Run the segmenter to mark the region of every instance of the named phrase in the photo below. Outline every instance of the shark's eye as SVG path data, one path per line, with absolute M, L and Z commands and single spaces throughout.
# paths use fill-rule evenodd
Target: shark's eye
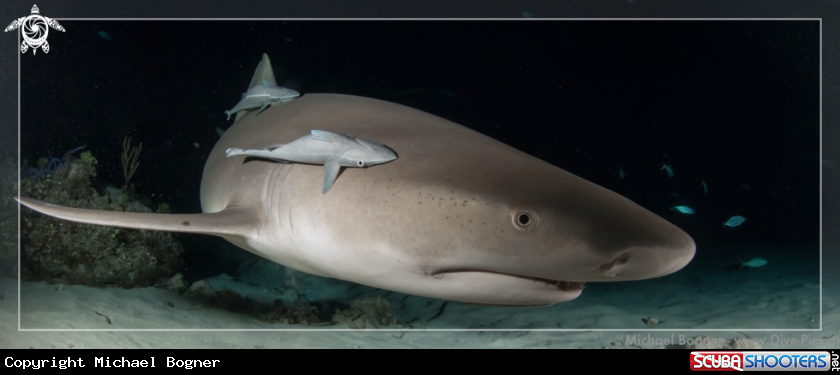
M 357 161 L 357 165 L 360 167 L 363 167 L 364 166 L 364 162 L 362 160 L 358 160 L 360 161 Z
M 513 213 L 512 220 L 513 224 L 517 229 L 522 230 L 527 230 L 535 224 L 535 219 L 532 214 L 526 211 L 521 211 Z

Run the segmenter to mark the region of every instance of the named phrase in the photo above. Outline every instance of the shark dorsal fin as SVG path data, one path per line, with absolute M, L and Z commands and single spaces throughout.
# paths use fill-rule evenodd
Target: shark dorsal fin
M 273 85 L 276 85 L 276 79 L 268 56 L 264 53 L 261 60 L 256 69 L 254 75 L 248 88 L 249 90 L 255 86 L 264 85 L 268 82 Z M 234 123 L 244 116 L 249 111 L 239 111 L 236 116 Z
M 266 85 L 265 81 L 273 85 L 277 85 L 276 80 L 269 58 L 267 54 L 263 54 L 262 59 L 258 65 L 255 71 L 254 75 L 248 88 L 250 91 L 250 89 L 260 85 Z
M 341 140 L 341 135 L 332 132 L 319 130 L 311 130 L 312 137 L 317 140 L 327 142 L 337 142 Z

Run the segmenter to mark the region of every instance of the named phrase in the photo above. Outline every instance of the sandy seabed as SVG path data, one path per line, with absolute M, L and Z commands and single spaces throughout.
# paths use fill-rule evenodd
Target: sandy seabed
M 532 309 L 479 306 L 404 295 L 301 274 L 296 281 L 297 291 L 312 299 L 381 296 L 390 302 L 394 317 L 403 325 L 370 330 L 335 331 L 348 328 L 342 324 L 322 327 L 264 322 L 255 317 L 197 303 L 195 297 L 158 288 L 126 289 L 59 285 L 0 279 L 0 347 L 5 348 L 599 348 L 622 349 L 678 347 L 699 334 L 726 345 L 726 340 L 751 338 L 765 349 L 826 349 L 840 347 L 840 282 L 840 257 L 826 253 L 823 262 L 822 331 L 820 327 L 820 286 L 818 262 L 799 259 L 789 250 L 761 254 L 770 261 L 765 267 L 740 270 L 726 269 L 732 262 L 698 257 L 682 271 L 659 279 L 632 282 L 589 284 L 579 299 L 549 307 Z M 289 272 L 269 262 L 248 281 L 222 276 L 206 280 L 215 290 L 229 288 L 256 299 L 280 298 L 272 283 L 288 283 Z M 265 279 L 273 272 L 285 274 L 277 280 Z M 659 324 L 645 325 L 649 318 L 656 318 Z

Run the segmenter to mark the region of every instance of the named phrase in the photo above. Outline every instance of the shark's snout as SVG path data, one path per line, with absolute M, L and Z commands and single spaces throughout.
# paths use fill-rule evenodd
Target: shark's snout
M 510 262 L 490 264 L 488 269 L 515 275 L 564 283 L 610 282 L 649 279 L 671 274 L 686 266 L 695 255 L 696 247 L 692 238 L 682 229 L 625 198 L 581 180 L 570 179 L 559 193 L 551 185 L 539 186 L 540 182 L 534 182 L 532 192 L 507 208 L 507 212 L 515 216 L 521 212 L 529 212 L 526 230 L 515 231 L 511 237 L 500 236 L 499 243 L 516 250 L 511 252 Z M 513 227 L 523 227 L 522 222 L 514 222 Z M 527 253 L 531 258 L 525 259 Z
M 371 165 L 378 165 L 390 162 L 397 159 L 397 156 L 393 153 L 384 153 L 377 155 L 377 157 L 373 159 L 372 159 L 366 164 Z
M 672 237 L 668 237 L 663 245 L 649 246 L 634 246 L 621 252 L 611 260 L 600 265 L 597 271 L 605 281 L 614 280 L 638 280 L 664 276 L 675 272 L 686 266 L 695 255 L 696 247 L 692 239 L 684 233 L 677 233 Z
M 627 213 L 620 226 L 613 223 L 602 229 L 617 232 L 621 235 L 604 242 L 594 242 L 592 248 L 595 255 L 603 260 L 594 272 L 598 276 L 593 280 L 614 281 L 637 280 L 661 277 L 675 272 L 686 266 L 695 255 L 696 247 L 694 240 L 684 231 L 673 224 L 646 211 L 635 210 Z

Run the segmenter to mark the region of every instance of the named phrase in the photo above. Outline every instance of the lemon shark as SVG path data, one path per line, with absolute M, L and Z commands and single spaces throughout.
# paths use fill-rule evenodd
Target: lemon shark
M 363 97 L 334 94 L 308 94 L 255 115 L 254 111 L 238 113 L 236 120 L 215 145 L 204 166 L 200 195 L 202 214 L 161 214 L 87 210 L 59 206 L 23 197 L 21 204 L 47 215 L 78 222 L 127 228 L 217 235 L 246 250 L 287 267 L 320 276 L 340 279 L 403 293 L 478 304 L 514 306 L 543 306 L 578 298 L 585 283 L 649 279 L 673 273 L 688 264 L 695 254 L 695 243 L 686 232 L 626 198 L 485 135 L 439 117 L 401 105 Z M 344 168 L 328 195 L 322 193 L 324 166 L 226 157 L 228 148 L 261 148 L 267 141 L 295 139 L 313 128 L 378 141 L 400 154 L 396 160 L 370 168 Z M 266 80 L 275 82 L 270 62 L 265 54 L 252 80 L 252 86 Z

